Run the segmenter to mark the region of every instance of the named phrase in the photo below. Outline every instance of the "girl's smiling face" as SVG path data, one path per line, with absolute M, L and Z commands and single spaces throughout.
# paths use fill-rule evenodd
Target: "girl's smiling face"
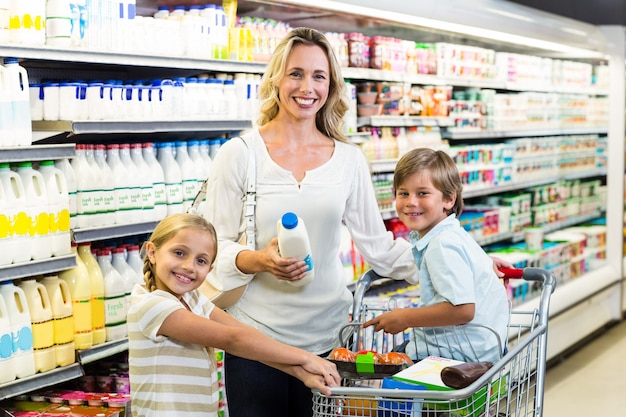
M 314 45 L 299 45 L 294 46 L 287 60 L 285 73 L 278 85 L 280 102 L 280 112 L 286 112 L 295 119 L 315 118 L 318 111 L 323 107 L 327 100 L 330 86 L 330 74 L 328 58 L 321 47 Z
M 446 218 L 454 205 L 454 199 L 449 200 L 445 200 L 441 191 L 434 186 L 428 172 L 417 172 L 406 177 L 404 181 L 395 191 L 395 200 L 397 213 L 401 221 L 410 229 L 416 231 L 422 237 L 431 230 L 437 224 Z
M 147 243 L 147 254 L 151 263 L 155 265 L 156 284 L 157 288 L 171 293 L 179 298 L 185 293 L 193 290 L 199 287 L 205 279 L 212 266 L 216 253 L 213 240 L 208 232 L 192 228 L 182 228 L 174 236 L 157 249 L 151 242 Z

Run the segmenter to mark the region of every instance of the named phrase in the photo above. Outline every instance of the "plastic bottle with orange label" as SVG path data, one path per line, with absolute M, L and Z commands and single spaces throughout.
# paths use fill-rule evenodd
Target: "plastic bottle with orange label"
M 18 285 L 24 292 L 28 305 L 31 321 L 33 336 L 33 343 L 35 366 L 37 372 L 45 372 L 54 369 L 56 365 L 54 346 L 54 325 L 52 311 L 49 296 L 46 287 L 32 278 L 21 280 Z
M 46 288 L 49 296 L 53 319 L 54 333 L 54 346 L 56 366 L 65 366 L 75 362 L 74 335 L 74 320 L 71 295 L 69 288 L 66 281 L 60 279 L 55 275 L 51 275 L 43 278 L 41 282 Z
M 91 252 L 91 242 L 80 242 L 78 245 L 78 252 L 79 256 L 84 263 L 89 273 L 91 284 L 91 299 L 92 321 L 92 334 L 94 346 L 106 342 L 105 319 L 104 294 L 104 278 L 100 267 L 95 257 Z
M 90 349 L 93 345 L 92 322 L 91 299 L 91 280 L 87 269 L 83 261 L 78 255 L 77 246 L 77 242 L 71 242 L 71 248 L 76 260 L 76 266 L 72 268 L 59 273 L 59 278 L 65 280 L 69 287 L 71 293 L 75 327 L 74 341 L 75 349 Z

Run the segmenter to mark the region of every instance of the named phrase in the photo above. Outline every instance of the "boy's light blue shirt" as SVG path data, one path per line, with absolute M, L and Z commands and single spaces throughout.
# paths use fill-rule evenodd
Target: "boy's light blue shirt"
M 475 303 L 475 317 L 470 323 L 488 327 L 496 332 L 505 346 L 509 316 L 509 305 L 504 287 L 497 277 L 493 269 L 493 261 L 467 232 L 461 226 L 455 215 L 451 214 L 437 225 L 421 239 L 416 231 L 411 232 L 409 239 L 413 248 L 413 253 L 419 272 L 420 306 L 428 306 L 444 302 L 449 302 L 454 305 Z M 468 346 L 462 346 L 451 351 L 432 351 L 432 346 L 448 345 L 439 338 L 438 342 L 429 341 L 429 354 L 467 361 L 491 361 L 495 363 L 500 357 L 495 336 L 485 329 L 469 326 L 466 331 L 473 350 Z M 425 355 L 418 350 L 419 358 Z

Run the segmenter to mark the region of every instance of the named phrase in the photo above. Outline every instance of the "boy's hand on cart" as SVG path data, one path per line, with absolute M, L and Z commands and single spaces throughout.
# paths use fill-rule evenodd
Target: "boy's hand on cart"
M 501 269 L 508 269 L 513 268 L 513 265 L 509 262 L 494 256 L 491 256 L 491 257 L 493 261 L 493 267 L 496 274 L 499 278 L 503 278 L 506 274 L 503 272 L 499 270 Z
M 363 328 L 374 326 L 374 331 L 380 331 L 382 330 L 388 333 L 394 334 L 402 332 L 408 328 L 406 317 L 407 311 L 409 309 L 395 309 L 367 321 L 362 324 Z

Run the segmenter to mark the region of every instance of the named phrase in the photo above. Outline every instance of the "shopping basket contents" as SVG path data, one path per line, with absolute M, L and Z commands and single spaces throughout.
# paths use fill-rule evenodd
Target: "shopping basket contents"
M 360 379 L 374 379 L 392 375 L 413 364 L 413 362 L 409 356 L 401 352 L 396 352 L 380 353 L 370 350 L 362 350 L 358 352 L 353 352 L 344 347 L 340 347 L 333 350 L 327 358 L 336 364 L 338 371 L 343 378 Z
M 356 354 L 352 372 L 341 372 L 343 379 L 341 387 L 333 387 L 329 396 L 313 391 L 313 417 L 361 416 L 390 417 L 523 417 L 542 417 L 545 374 L 549 301 L 556 284 L 554 276 L 544 269 L 527 268 L 516 272 L 524 280 L 539 283 L 542 289 L 537 308 L 530 311 L 511 311 L 509 319 L 508 339 L 501 341 L 501 359 L 492 363 L 480 363 L 474 360 L 451 359 L 433 352 L 426 357 L 418 355 L 420 360 L 395 372 L 374 372 L 369 374 L 356 368 L 358 354 L 360 350 L 374 361 L 377 356 L 402 349 L 406 344 L 407 335 L 372 334 L 371 328 L 362 329 L 359 324 L 371 311 L 364 299 L 368 287 L 380 277 L 370 270 L 360 280 L 356 290 L 353 311 L 353 323 L 342 330 L 340 340 L 342 347 Z M 445 347 L 444 352 L 472 352 L 471 343 L 462 337 L 467 325 L 442 328 L 429 328 L 409 329 L 408 338 L 414 338 L 417 331 L 423 337 L 437 337 L 442 334 L 455 335 L 427 343 Z M 385 308 L 395 308 L 392 303 Z

